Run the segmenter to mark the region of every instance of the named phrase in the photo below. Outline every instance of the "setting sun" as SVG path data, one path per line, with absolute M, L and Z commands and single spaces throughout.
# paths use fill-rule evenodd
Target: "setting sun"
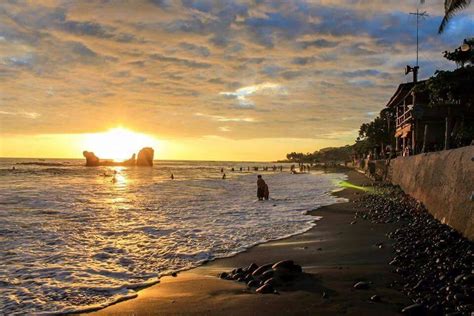
M 116 161 L 122 161 L 127 159 L 144 147 L 154 147 L 158 150 L 158 141 L 152 137 L 145 134 L 134 132 L 128 129 L 120 127 L 110 129 L 106 132 L 89 134 L 84 135 L 83 148 L 86 150 L 94 152 L 99 158 L 112 159 Z

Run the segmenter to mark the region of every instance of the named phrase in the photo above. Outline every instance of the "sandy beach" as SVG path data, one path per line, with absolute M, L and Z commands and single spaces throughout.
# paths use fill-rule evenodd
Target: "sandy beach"
M 393 224 L 374 224 L 367 221 L 358 221 L 352 224 L 356 210 L 353 200 L 364 192 L 353 188 L 348 188 L 334 194 L 346 198 L 350 202 L 331 205 L 313 211 L 312 214 L 323 217 L 314 228 L 303 234 L 288 238 L 259 245 L 233 257 L 217 260 L 191 270 L 180 273 L 175 277 L 170 276 L 162 278 L 160 283 L 140 291 L 137 298 L 118 303 L 93 313 L 92 315 L 212 314 L 217 315 L 300 315 L 307 314 L 330 315 L 395 315 L 410 302 L 406 296 L 390 287 L 390 283 L 397 278 L 388 264 L 392 250 L 386 234 L 394 228 Z M 260 295 L 249 290 L 244 283 L 219 279 L 217 275 L 221 272 L 248 265 L 253 262 L 259 265 L 290 258 L 303 267 L 304 276 L 275 294 Z M 349 182 L 356 185 L 370 185 L 370 181 L 362 175 L 354 171 L 348 171 Z M 365 290 L 357 290 L 352 287 L 358 280 L 371 282 L 370 288 Z M 371 302 L 370 297 L 376 294 L 381 297 L 381 302 Z M 385 245 L 382 249 L 375 245 L 381 242 Z

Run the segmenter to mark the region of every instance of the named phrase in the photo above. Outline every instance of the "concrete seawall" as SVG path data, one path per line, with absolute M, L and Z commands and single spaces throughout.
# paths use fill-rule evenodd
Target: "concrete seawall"
M 388 180 L 398 185 L 408 194 L 422 202 L 434 217 L 459 231 L 470 240 L 474 240 L 474 203 L 471 196 L 474 192 L 474 145 L 458 149 L 436 152 L 407 157 L 399 157 L 391 161 L 388 174 Z

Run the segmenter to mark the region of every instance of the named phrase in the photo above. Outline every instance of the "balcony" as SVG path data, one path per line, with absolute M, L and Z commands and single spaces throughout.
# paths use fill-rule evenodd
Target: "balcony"
M 412 110 L 407 110 L 402 114 L 397 117 L 396 122 L 396 126 L 397 128 L 401 127 L 406 123 L 410 122 L 413 117 L 412 114 Z

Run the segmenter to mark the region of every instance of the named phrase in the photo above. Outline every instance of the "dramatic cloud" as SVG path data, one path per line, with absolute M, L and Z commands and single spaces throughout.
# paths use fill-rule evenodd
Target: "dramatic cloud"
M 286 95 L 287 93 L 285 89 L 281 85 L 273 83 L 263 83 L 261 84 L 243 87 L 238 89 L 234 92 L 221 92 L 220 94 L 226 97 L 231 98 L 237 98 L 239 107 L 244 108 L 251 108 L 255 106 L 255 103 L 247 97 L 257 94 L 271 94 L 269 95 L 275 94 Z
M 241 117 L 243 118 L 237 117 L 228 117 L 217 115 L 212 115 L 200 113 L 195 113 L 195 115 L 201 117 L 205 117 L 214 120 L 218 122 L 245 122 L 250 123 L 255 122 L 255 119 L 248 117 Z
M 431 0 L 420 6 L 419 1 L 311 0 L 280 1 L 256 0 L 150 0 L 122 1 L 19 0 L 0 2 L 0 133 L 5 134 L 93 133 L 119 124 L 164 138 L 185 139 L 208 136 L 235 140 L 266 139 L 276 143 L 284 139 L 299 140 L 312 150 L 325 145 L 342 145 L 355 139 L 359 125 L 373 118 L 384 106 L 399 83 L 409 80 L 402 72 L 406 64 L 414 65 L 416 19 L 408 13 L 417 9 L 428 12 L 430 16 L 420 22 L 420 77 L 429 77 L 438 69 L 450 69 L 456 66 L 442 57 L 442 52 L 456 48 L 464 38 L 474 36 L 473 6 L 456 16 L 442 36 L 436 33 L 442 17 L 443 0 Z

